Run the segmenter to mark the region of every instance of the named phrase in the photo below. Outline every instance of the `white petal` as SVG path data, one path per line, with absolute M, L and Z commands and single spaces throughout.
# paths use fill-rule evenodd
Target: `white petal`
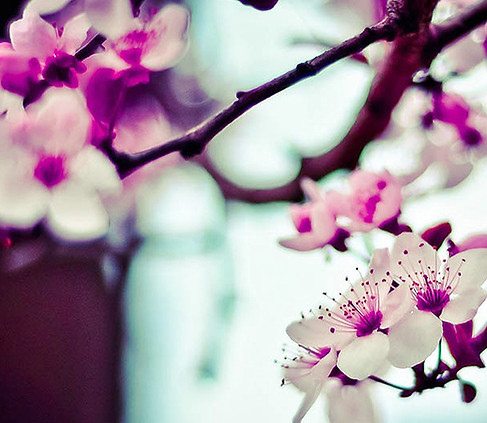
M 23 178 L 19 179 L 10 178 L 0 183 L 0 225 L 21 229 L 31 228 L 43 218 L 46 212 L 50 197 L 49 193 L 44 186 L 33 179 L 24 180 Z
M 378 287 L 380 292 L 381 299 L 386 297 L 385 296 L 389 293 L 391 280 L 386 274 L 390 269 L 390 257 L 389 252 L 387 248 L 374 250 L 372 257 L 369 264 L 369 272 L 368 276 L 374 281 L 378 283 Z
M 107 233 L 109 225 L 109 220 L 106 212 L 98 197 L 93 191 L 87 190 L 82 186 L 71 183 L 67 183 L 55 188 L 47 217 L 47 223 L 50 230 L 56 235 L 62 239 L 70 241 L 85 241 L 95 239 L 103 236 Z
M 95 29 L 112 40 L 114 40 L 128 32 L 133 28 L 135 20 L 132 13 L 131 5 L 129 0 L 85 0 L 85 11 L 89 20 Z
M 432 313 L 416 310 L 393 326 L 389 330 L 390 349 L 388 359 L 395 366 L 401 368 L 405 368 L 413 366 L 425 360 L 437 347 L 442 335 L 442 322 Z
M 382 311 L 383 317 L 381 327 L 386 328 L 391 327 L 412 311 L 415 304 L 412 298 L 409 285 L 402 282 L 399 286 L 382 298 L 381 313 Z
M 26 7 L 26 8 L 34 10 L 41 15 L 45 15 L 53 13 L 60 10 L 66 6 L 71 0 L 30 0 Z
M 77 155 L 72 164 L 72 173 L 75 178 L 84 184 L 93 188 L 104 194 L 114 194 L 120 192 L 122 188 L 122 184 L 114 165 L 110 161 L 103 153 L 94 147 L 87 146 Z
M 319 360 L 313 356 L 304 356 L 302 359 L 294 361 L 286 370 L 284 375 L 287 380 L 301 391 L 307 391 L 312 390 L 316 381 L 320 382 L 326 379 L 333 368 L 336 366 L 337 356 L 336 350 L 332 349 L 323 358 Z M 310 362 L 315 359 L 315 363 Z
M 453 290 L 456 293 L 467 291 L 480 287 L 487 278 L 487 249 L 483 248 L 473 249 L 462 252 L 451 257 L 446 264 L 446 268 L 449 268 L 450 278 L 453 287 L 455 285 L 455 281 L 458 277 L 458 272 L 461 273 L 458 284 Z
M 487 291 L 481 288 L 475 288 L 471 290 L 462 292 L 462 294 L 450 299 L 440 316 L 440 320 L 454 324 L 458 324 L 466 322 L 472 319 L 476 314 L 479 307 L 485 300 L 487 296 Z
M 306 318 L 292 323 L 287 327 L 286 331 L 289 337 L 296 343 L 310 347 L 314 347 L 321 348 L 334 346 L 340 348 L 352 341 L 355 337 L 354 333 L 346 332 L 342 332 L 335 330 L 332 334 L 331 328 L 332 326 L 330 322 L 326 319 L 321 320 L 317 318 Z
M 410 233 L 403 233 L 396 238 L 391 255 L 391 270 L 393 275 L 400 276 L 408 282 L 411 281 L 410 277 L 415 278 L 415 272 L 420 272 L 430 266 L 434 269 L 439 268 L 439 263 L 436 252 L 426 241 L 414 234 Z
M 388 338 L 384 333 L 376 332 L 366 336 L 357 338 L 350 344 L 340 351 L 338 358 L 338 366 L 342 372 L 351 378 L 360 380 L 364 379 L 378 371 L 384 363 L 389 351 L 389 342 Z
M 306 392 L 305 396 L 296 414 L 293 418 L 292 423 L 300 423 L 306 414 L 314 403 L 318 397 L 322 390 L 325 380 L 321 381 L 314 381 L 313 388 Z
M 379 421 L 375 412 L 372 400 L 366 383 L 361 383 L 354 386 L 342 386 L 341 383 L 333 384 L 332 388 L 327 390 L 326 394 L 327 400 L 327 412 L 330 423 L 376 423 Z

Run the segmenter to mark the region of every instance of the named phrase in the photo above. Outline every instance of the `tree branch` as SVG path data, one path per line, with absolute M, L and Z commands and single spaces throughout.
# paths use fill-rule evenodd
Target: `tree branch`
M 246 92 L 238 92 L 236 101 L 210 119 L 186 134 L 178 138 L 151 149 L 131 155 L 110 149 L 106 151 L 122 178 L 127 176 L 142 166 L 168 154 L 179 151 L 186 158 L 190 158 L 201 153 L 209 142 L 220 132 L 239 117 L 251 108 L 274 95 L 299 82 L 315 75 L 337 61 L 359 52 L 374 42 L 385 39 L 392 40 L 398 32 L 398 27 L 395 20 L 389 18 L 376 25 L 367 28 L 360 34 L 327 51 L 311 60 L 298 64 L 295 68 L 276 78 L 256 88 Z

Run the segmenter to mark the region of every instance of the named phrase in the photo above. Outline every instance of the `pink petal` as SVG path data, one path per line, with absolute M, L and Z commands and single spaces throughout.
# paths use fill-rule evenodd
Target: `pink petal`
M 10 37 L 12 45 L 15 51 L 24 55 L 37 58 L 43 62 L 48 56 L 52 55 L 57 46 L 57 37 L 55 28 L 50 24 L 42 19 L 37 13 L 32 10 L 26 9 L 22 18 L 14 22 L 10 25 Z
M 61 38 L 60 37 L 58 49 L 72 55 L 78 50 L 86 39 L 88 31 L 91 25 L 87 18 L 86 14 L 83 13 L 76 16 L 69 20 L 64 26 Z
M 141 65 L 148 69 L 156 71 L 165 69 L 174 66 L 181 58 L 185 53 L 187 49 L 187 31 L 189 24 L 189 14 L 186 8 L 175 4 L 171 4 L 163 8 L 150 22 L 147 29 L 150 36 L 147 47 L 145 47 L 141 61 Z
M 91 23 L 96 30 L 110 39 L 114 40 L 133 29 L 135 25 L 135 20 L 133 16 L 130 0 L 85 0 L 85 11 Z
M 71 0 L 30 0 L 27 6 L 30 9 L 35 10 L 38 14 L 42 15 L 46 15 L 51 14 L 60 10 L 66 6 Z
M 401 284 L 391 292 L 384 297 L 383 297 L 381 309 L 383 316 L 381 327 L 387 328 L 394 325 L 411 312 L 415 304 L 412 298 L 408 284 Z

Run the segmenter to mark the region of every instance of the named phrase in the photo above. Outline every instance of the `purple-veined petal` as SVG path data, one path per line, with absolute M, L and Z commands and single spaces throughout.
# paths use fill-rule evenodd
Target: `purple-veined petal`
M 389 361 L 395 366 L 401 368 L 411 367 L 425 360 L 437 347 L 442 335 L 442 325 L 440 320 L 433 313 L 415 310 L 389 329 L 388 337 L 390 342 L 390 349 L 388 357 Z
M 388 337 L 384 334 L 379 332 L 375 332 L 370 335 L 359 337 L 340 351 L 338 358 L 338 368 L 349 377 L 355 379 L 362 380 L 378 371 L 383 365 L 389 351 L 389 344 Z
M 440 320 L 454 324 L 458 324 L 466 322 L 472 319 L 476 314 L 479 307 L 485 300 L 487 296 L 487 292 L 482 288 L 472 288 L 471 290 L 463 291 L 459 296 L 452 297 L 441 313 Z

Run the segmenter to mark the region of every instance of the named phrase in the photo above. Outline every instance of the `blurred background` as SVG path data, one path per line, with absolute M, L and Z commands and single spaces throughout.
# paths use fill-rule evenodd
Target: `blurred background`
M 114 220 L 109 249 L 98 244 L 55 247 L 29 240 L 21 255 L 13 251 L 3 254 L 0 289 L 0 422 L 46 422 L 203 423 L 290 422 L 303 396 L 291 386 L 281 387 L 281 346 L 288 341 L 284 328 L 304 311 L 323 303 L 322 291 L 338 292 L 356 267 L 367 267 L 357 256 L 329 251 L 298 253 L 278 247 L 277 240 L 294 232 L 286 203 L 255 205 L 225 200 L 216 184 L 206 171 L 193 163 L 171 164 L 135 190 L 133 211 L 120 213 L 123 225 Z M 175 70 L 150 82 L 178 93 L 177 107 L 167 113 L 183 130 L 234 99 L 235 91 L 251 89 L 354 33 L 375 19 L 371 10 L 358 10 L 357 2 L 325 2 L 321 0 L 281 0 L 273 10 L 263 13 L 231 0 L 193 0 L 186 3 L 192 12 L 189 53 Z M 365 97 L 375 69 L 353 60 L 345 60 L 254 108 L 210 142 L 209 153 L 217 168 L 234 183 L 252 188 L 272 187 L 293 179 L 299 170 L 299 157 L 321 154 L 335 145 L 347 131 Z M 471 234 L 487 232 L 487 202 L 483 197 L 487 175 L 486 160 L 479 160 L 473 173 L 457 187 L 408 199 L 403 208 L 403 220 L 419 231 L 447 220 L 454 226 L 453 238 L 460 240 Z M 487 380 L 482 370 L 474 369 L 461 375 L 476 384 L 479 393 L 472 404 L 461 403 L 458 384 L 405 399 L 397 399 L 397 391 L 377 385 L 374 399 L 384 422 L 484 421 L 487 410 Z M 367 150 L 364 162 L 370 169 L 395 171 L 398 166 L 415 166 L 419 160 L 413 147 L 398 144 L 393 134 Z M 467 96 L 485 74 L 485 62 L 473 69 L 478 77 L 460 84 Z M 323 403 L 318 403 L 305 418 L 305 422 L 327 422 Z M 388 373 L 386 379 L 407 385 L 412 382 L 407 370 Z M 374 233 L 369 236 L 376 247 L 389 246 L 392 237 Z M 345 175 L 339 172 L 322 181 L 322 186 L 332 186 Z M 127 243 L 127 215 L 137 239 Z M 361 251 L 362 239 L 352 239 L 353 250 Z M 480 310 L 479 322 L 487 320 L 487 305 Z M 425 178 L 438 179 L 438 171 L 434 169 Z M 161 101 L 165 106 L 171 97 L 166 93 Z M 409 153 L 410 163 L 403 163 L 404 152 Z

